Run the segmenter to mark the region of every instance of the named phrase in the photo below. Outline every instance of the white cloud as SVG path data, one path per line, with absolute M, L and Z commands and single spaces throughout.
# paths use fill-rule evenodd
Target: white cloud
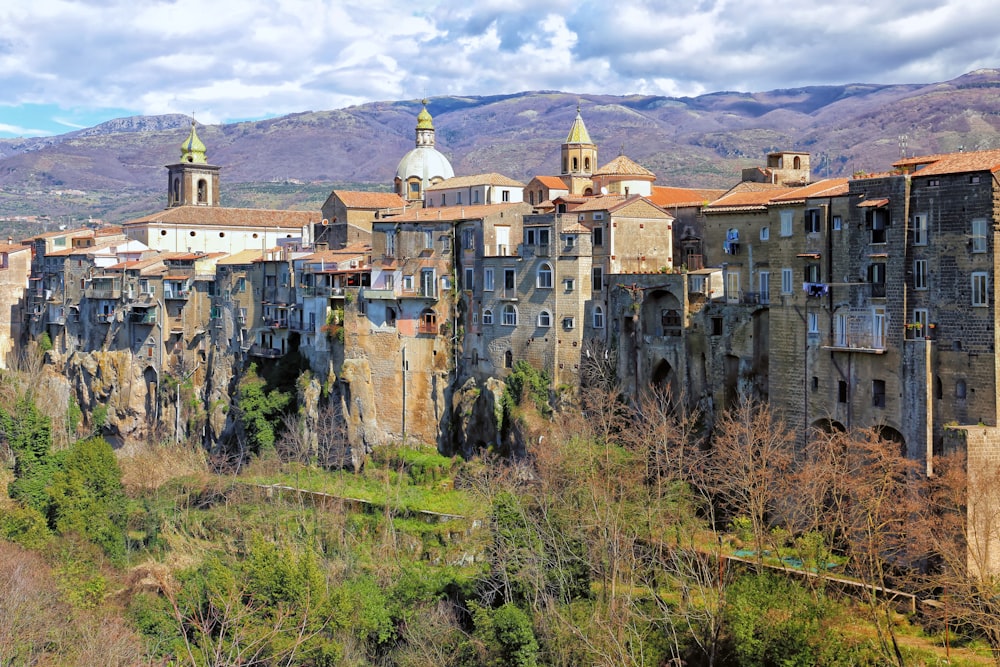
M 558 89 L 584 93 L 692 95 L 721 90 L 761 91 L 776 88 L 851 82 L 891 83 L 944 81 L 976 68 L 1000 66 L 1000 16 L 991 0 L 911 0 L 907 3 L 803 2 L 796 0 L 696 0 L 692 2 L 641 0 L 626 3 L 514 0 L 449 0 L 415 5 L 394 0 L 285 0 L 269 3 L 240 0 L 33 0 L 0 5 L 0 85 L 7 103 L 130 109 L 137 113 L 197 112 L 200 119 L 251 118 L 311 109 L 332 108 L 372 100 L 407 99 L 444 94 L 493 94 L 539 89 Z

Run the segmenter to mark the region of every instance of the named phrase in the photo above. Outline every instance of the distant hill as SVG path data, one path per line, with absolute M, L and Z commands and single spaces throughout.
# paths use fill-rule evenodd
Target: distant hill
M 763 163 L 764 155 L 771 150 L 801 150 L 811 152 L 814 177 L 847 175 L 859 170 L 881 171 L 900 156 L 902 135 L 909 155 L 1000 147 L 1000 69 L 978 70 L 948 82 L 930 84 L 821 86 L 754 93 L 718 92 L 693 98 L 588 95 L 543 91 L 483 97 L 443 97 L 430 100 L 440 149 L 451 158 L 457 175 L 497 171 L 521 180 L 558 171 L 559 149 L 580 103 L 589 130 L 600 151 L 600 164 L 622 151 L 657 174 L 659 184 L 721 188 L 735 184 L 741 168 Z M 198 128 L 212 163 L 222 166 L 224 205 L 318 208 L 332 187 L 388 188 L 399 158 L 413 146 L 418 101 L 372 103 L 336 110 L 297 113 L 273 119 Z M 0 140 L 0 216 L 42 214 L 71 220 L 97 216 L 116 222 L 159 209 L 165 204 L 166 164 L 176 161 L 190 119 L 180 114 L 119 119 L 54 137 Z

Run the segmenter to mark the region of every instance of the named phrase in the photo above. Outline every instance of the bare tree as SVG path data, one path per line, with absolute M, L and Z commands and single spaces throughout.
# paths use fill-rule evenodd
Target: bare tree
M 765 405 L 744 399 L 728 411 L 717 421 L 710 455 L 696 472 L 696 480 L 711 493 L 716 503 L 730 514 L 745 513 L 751 521 L 757 558 L 761 559 L 771 517 L 780 509 L 780 503 L 785 491 L 783 480 L 790 470 L 794 455 L 793 449 L 794 437 L 781 420 L 776 418 Z

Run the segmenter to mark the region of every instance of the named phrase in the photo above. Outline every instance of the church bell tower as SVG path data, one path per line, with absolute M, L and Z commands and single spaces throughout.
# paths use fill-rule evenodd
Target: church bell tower
M 179 206 L 219 206 L 219 167 L 207 163 L 205 146 L 197 135 L 194 119 L 192 120 L 190 134 L 181 147 L 181 162 L 168 166 L 168 208 Z

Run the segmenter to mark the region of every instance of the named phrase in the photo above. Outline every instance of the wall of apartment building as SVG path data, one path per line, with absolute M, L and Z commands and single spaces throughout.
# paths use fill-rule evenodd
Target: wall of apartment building
M 609 260 L 608 273 L 649 273 L 673 268 L 673 218 L 668 214 L 646 200 L 641 199 L 611 213 L 606 237 L 608 245 Z
M 12 358 L 17 354 L 26 313 L 25 297 L 30 275 L 32 252 L 26 247 L 22 249 L 12 249 L 2 253 L 2 266 L 0 266 L 0 368 L 5 368 L 16 360 Z

